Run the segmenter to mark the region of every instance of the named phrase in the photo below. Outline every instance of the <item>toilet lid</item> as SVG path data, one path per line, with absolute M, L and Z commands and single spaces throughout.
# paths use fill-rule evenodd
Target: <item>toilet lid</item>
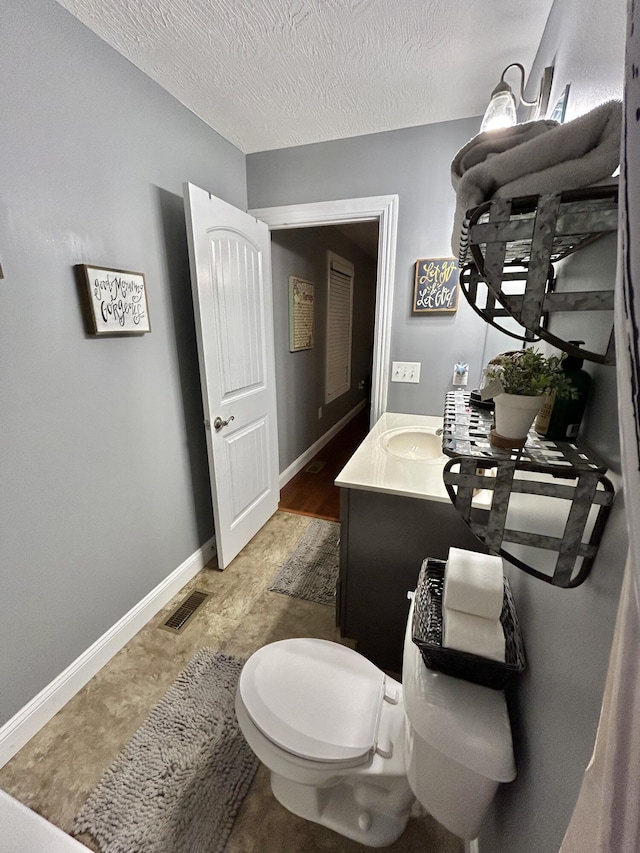
M 334 642 L 308 638 L 298 638 L 271 643 L 252 654 L 241 672 L 239 690 L 243 703 L 253 723 L 272 742 L 291 753 L 306 759 L 328 762 L 346 762 L 367 754 L 375 747 L 378 722 L 384 694 L 385 675 L 375 665 L 353 650 Z

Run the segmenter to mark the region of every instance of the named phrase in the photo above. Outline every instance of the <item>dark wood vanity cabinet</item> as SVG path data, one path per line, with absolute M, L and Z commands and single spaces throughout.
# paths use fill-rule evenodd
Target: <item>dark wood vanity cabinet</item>
M 336 619 L 342 636 L 357 641 L 357 650 L 382 669 L 396 673 L 401 673 L 402 650 L 409 605 L 406 592 L 414 590 L 423 559 L 427 556 L 446 560 L 450 546 L 487 553 L 485 546 L 475 537 L 450 503 L 358 489 L 341 488 L 341 505 L 340 570 L 337 591 Z

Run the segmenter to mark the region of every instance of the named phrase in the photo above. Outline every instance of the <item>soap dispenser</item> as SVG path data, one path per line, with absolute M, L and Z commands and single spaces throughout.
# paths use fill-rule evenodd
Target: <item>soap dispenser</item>
M 546 430 L 544 422 L 536 422 L 536 431 L 543 435 L 546 439 L 560 441 L 572 441 L 577 437 L 582 419 L 586 406 L 592 379 L 588 372 L 582 369 L 584 359 L 568 354 L 562 361 L 562 368 L 566 373 L 575 395 L 574 399 L 565 398 L 553 400 Z M 574 345 L 579 346 L 584 341 L 569 341 Z

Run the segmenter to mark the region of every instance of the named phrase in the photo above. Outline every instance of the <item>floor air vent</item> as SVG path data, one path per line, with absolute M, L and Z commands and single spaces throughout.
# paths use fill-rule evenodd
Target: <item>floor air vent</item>
M 194 590 L 170 615 L 165 622 L 158 626 L 164 629 L 176 633 L 181 632 L 186 626 L 191 618 L 202 605 L 210 594 L 199 590 Z

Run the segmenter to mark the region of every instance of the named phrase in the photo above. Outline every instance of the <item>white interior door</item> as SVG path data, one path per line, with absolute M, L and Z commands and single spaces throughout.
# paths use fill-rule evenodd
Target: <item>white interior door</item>
M 184 184 L 184 192 L 192 285 L 218 558 L 219 567 L 224 569 L 278 508 L 279 484 L 269 230 L 266 224 L 191 184 Z

